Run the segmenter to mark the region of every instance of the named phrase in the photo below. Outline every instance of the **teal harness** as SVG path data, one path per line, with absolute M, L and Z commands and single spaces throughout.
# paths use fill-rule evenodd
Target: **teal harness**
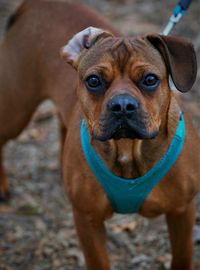
M 140 177 L 132 179 L 122 178 L 115 175 L 109 170 L 90 144 L 90 139 L 88 135 L 84 120 L 82 121 L 81 130 L 81 142 L 84 155 L 91 170 L 95 176 L 97 180 L 101 185 L 106 193 L 109 200 L 115 212 L 124 214 L 127 213 L 137 213 L 148 195 L 152 190 L 163 178 L 168 172 L 176 161 L 182 149 L 184 144 L 185 132 L 185 126 L 183 114 L 181 112 L 180 117 L 175 134 L 167 151 L 163 157 L 156 163 L 154 167 L 149 170 L 146 174 Z

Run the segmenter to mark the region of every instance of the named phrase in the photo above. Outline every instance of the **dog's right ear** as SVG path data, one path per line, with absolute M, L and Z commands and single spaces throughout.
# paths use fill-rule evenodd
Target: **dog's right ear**
M 182 92 L 186 92 L 190 90 L 195 81 L 197 73 L 197 62 L 195 52 L 193 47 L 191 43 L 186 40 L 182 38 L 178 38 L 173 36 L 166 36 L 155 34 L 151 34 L 146 36 L 147 40 L 159 51 L 163 58 L 174 83 L 177 89 Z
M 74 35 L 73 37 L 65 46 L 61 48 L 61 52 L 60 53 L 66 62 L 71 64 L 74 68 L 77 68 L 79 58 L 81 54 L 81 53 L 84 49 L 88 49 L 100 38 L 104 38 L 110 36 L 112 36 L 112 34 L 106 31 L 99 28 L 89 27 Z

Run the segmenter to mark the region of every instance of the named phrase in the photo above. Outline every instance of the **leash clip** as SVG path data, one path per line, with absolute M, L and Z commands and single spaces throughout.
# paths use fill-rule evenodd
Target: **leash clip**
M 179 3 L 175 8 L 173 13 L 170 18 L 168 23 L 162 33 L 162 34 L 166 36 L 167 35 L 171 32 L 174 26 L 179 22 L 183 15 L 185 15 L 186 11 L 186 10 L 183 9 Z
M 192 1 L 193 0 L 180 0 L 176 7 L 174 8 L 173 13 L 170 18 L 168 23 L 161 34 L 165 35 L 165 36 L 169 34 L 173 28 L 180 20 L 186 13 L 186 12 L 190 5 Z

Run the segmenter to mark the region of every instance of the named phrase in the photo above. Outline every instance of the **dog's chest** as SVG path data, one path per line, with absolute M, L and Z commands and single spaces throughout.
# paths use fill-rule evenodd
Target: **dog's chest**
M 140 141 L 136 142 L 130 141 L 130 142 L 126 140 L 121 140 L 117 143 L 116 164 L 116 165 L 113 172 L 117 174 L 121 173 L 120 174 L 119 176 L 126 178 L 135 178 L 144 173 L 144 163 L 142 167 L 140 166 L 142 165 L 141 158 L 141 143 Z

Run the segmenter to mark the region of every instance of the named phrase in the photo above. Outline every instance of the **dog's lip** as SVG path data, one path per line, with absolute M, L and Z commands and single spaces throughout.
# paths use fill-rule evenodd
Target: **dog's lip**
M 145 130 L 140 129 L 136 130 L 128 128 L 120 128 L 120 129 L 113 133 L 112 137 L 110 138 L 116 139 L 120 139 L 124 138 L 131 139 L 151 139 L 155 138 L 158 134 L 160 132 L 156 131 L 152 133 L 149 133 Z
M 107 131 L 107 129 L 106 129 L 98 135 L 92 134 L 92 137 L 100 141 L 106 141 L 112 139 L 118 140 L 123 138 L 132 139 L 152 139 L 156 137 L 159 133 L 159 130 L 156 130 L 150 133 L 146 129 L 142 127 L 138 127 L 137 125 L 133 125 L 131 126 L 126 123 L 123 123 L 118 125 L 112 130 Z

